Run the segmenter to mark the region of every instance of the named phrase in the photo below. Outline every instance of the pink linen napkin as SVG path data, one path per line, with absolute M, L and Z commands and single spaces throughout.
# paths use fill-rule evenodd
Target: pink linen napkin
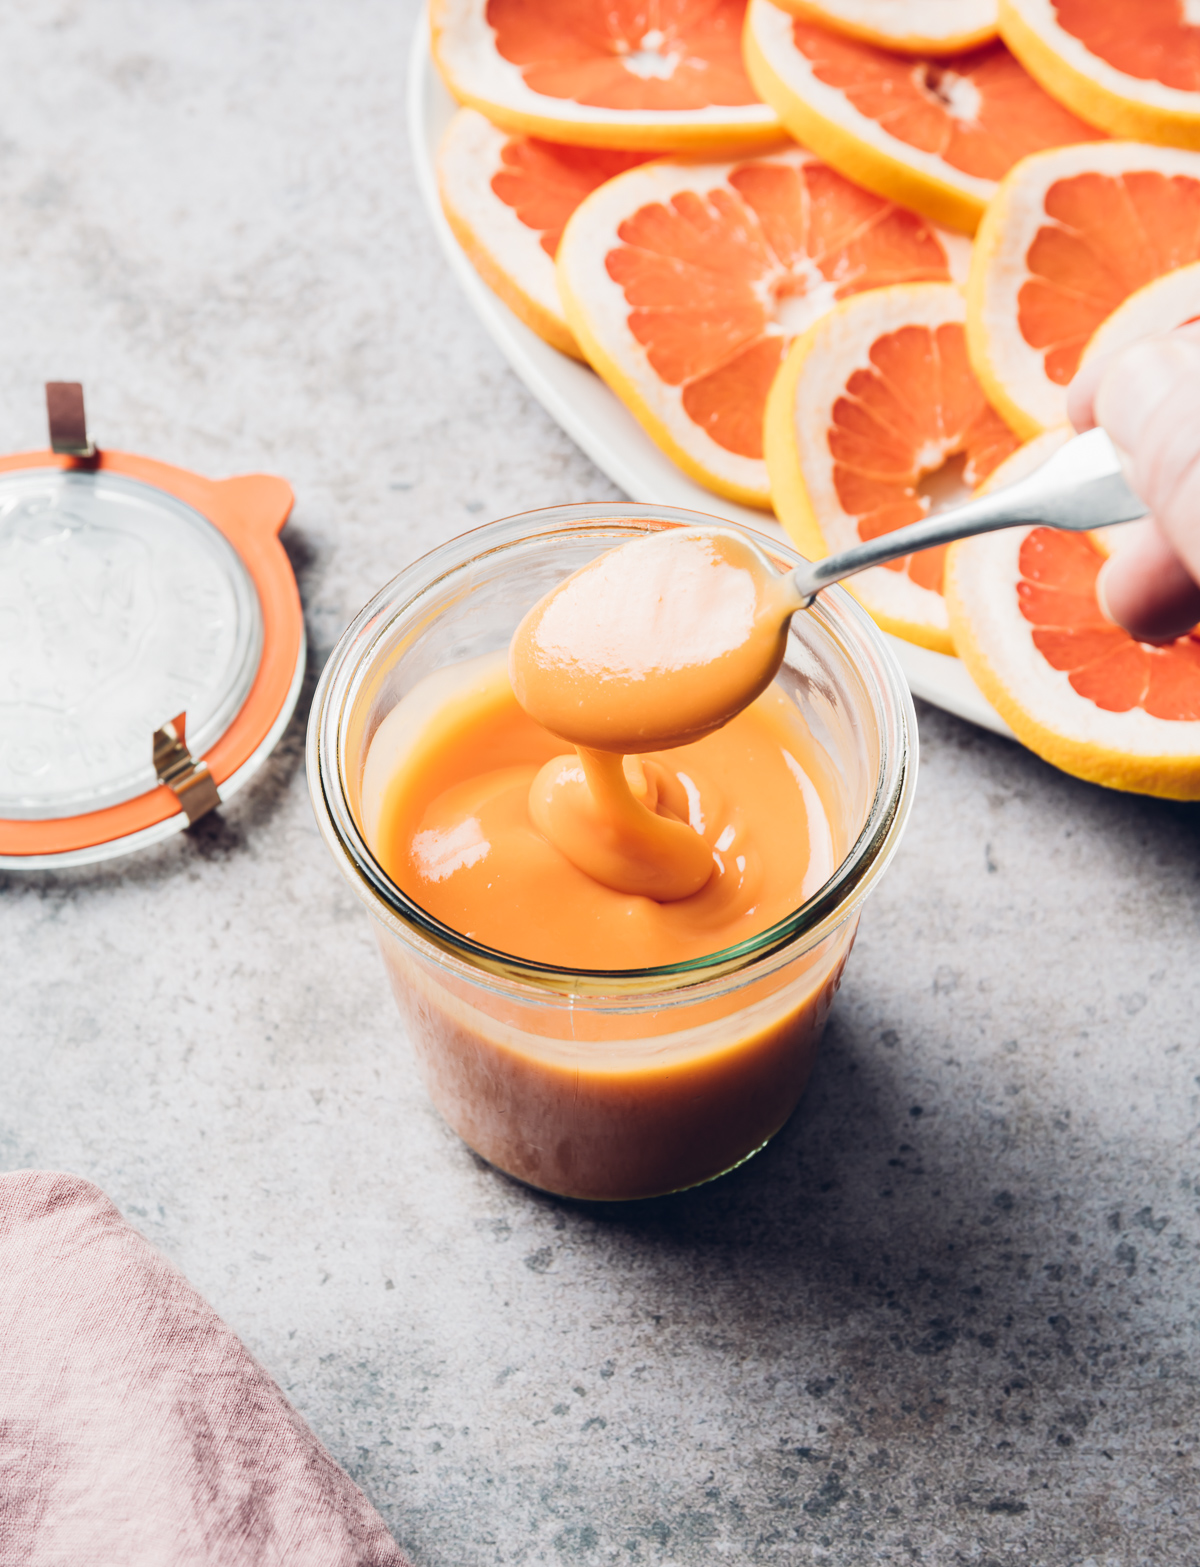
M 27 1170 L 0 1177 L 0 1567 L 201 1567 L 264 1567 L 410 1567 L 365 1496 L 340 1469 L 235 1336 L 174 1267 L 129 1225 L 99 1188 L 73 1175 Z

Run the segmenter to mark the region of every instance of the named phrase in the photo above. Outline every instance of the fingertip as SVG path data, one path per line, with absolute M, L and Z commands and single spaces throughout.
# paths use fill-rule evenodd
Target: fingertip
M 1157 525 L 1151 522 L 1137 537 L 1106 560 L 1096 577 L 1095 594 L 1103 616 L 1141 642 L 1166 643 L 1191 631 L 1200 621 L 1200 588 Z

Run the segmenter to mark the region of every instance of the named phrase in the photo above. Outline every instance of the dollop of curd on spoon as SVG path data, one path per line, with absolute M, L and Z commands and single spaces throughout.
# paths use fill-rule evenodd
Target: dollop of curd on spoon
M 801 605 L 795 588 L 746 537 L 728 529 L 670 529 L 621 546 L 583 567 L 550 591 L 526 614 L 512 638 L 508 674 L 517 700 L 532 719 L 577 749 L 542 766 L 529 791 L 529 814 L 536 828 L 576 867 L 613 890 L 671 903 L 703 889 L 716 867 L 712 849 L 689 824 L 688 799 L 679 778 L 660 763 L 639 756 L 687 745 L 715 732 L 768 688 L 783 661 L 790 615 Z

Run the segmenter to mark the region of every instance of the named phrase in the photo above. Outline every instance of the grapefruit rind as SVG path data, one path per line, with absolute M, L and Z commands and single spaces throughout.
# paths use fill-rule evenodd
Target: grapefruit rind
M 1052 0 L 999 0 L 999 28 L 1006 45 L 1044 89 L 1083 119 L 1118 138 L 1200 150 L 1200 95 L 1127 74 L 1095 54 L 1059 24 Z
M 487 0 L 432 0 L 430 11 L 432 57 L 447 88 L 461 105 L 473 108 L 509 132 L 567 144 L 638 151 L 741 154 L 777 145 L 785 134 L 776 112 L 764 103 L 712 105 L 699 109 L 631 110 L 587 105 L 537 92 L 528 86 L 519 67 L 504 58 L 495 47 L 495 35 L 486 18 Z
M 821 163 L 807 150 L 790 147 L 763 157 L 710 163 L 697 160 L 660 160 L 620 174 L 586 198 L 568 221 L 559 248 L 557 263 L 558 289 L 566 318 L 589 363 L 630 409 L 653 440 L 685 473 L 713 492 L 749 506 L 769 510 L 773 502 L 765 459 L 740 455 L 721 446 L 685 412 L 682 388 L 662 382 L 650 365 L 647 352 L 628 327 L 629 306 L 621 286 L 610 277 L 606 263 L 609 252 L 622 243 L 617 230 L 626 219 L 646 206 L 669 204 L 674 196 L 723 189 L 736 197 L 728 177 L 748 165 L 783 163 L 799 169 Z M 968 240 L 944 230 L 933 230 L 942 249 L 952 279 L 965 280 L 970 251 Z M 800 330 L 835 304 L 835 285 L 824 282 L 800 303 L 807 313 Z M 778 328 L 781 343 L 795 333 Z
M 950 227 L 969 234 L 974 233 L 996 188 L 996 182 L 955 170 L 940 157 L 893 137 L 876 121 L 856 109 L 842 91 L 819 80 L 806 56 L 793 44 L 793 17 L 768 0 L 751 0 L 745 17 L 744 54 L 747 70 L 757 91 L 771 104 L 790 133 L 838 171 L 868 189 Z
M 801 552 L 813 560 L 860 543 L 855 521 L 843 511 L 833 482 L 833 464 L 828 445 L 828 416 L 854 370 L 867 366 L 869 349 L 880 336 L 911 324 L 934 328 L 963 320 L 962 295 L 952 284 L 913 284 L 869 291 L 844 301 L 795 341 L 770 391 L 764 426 L 766 459 L 777 516 Z M 879 566 L 857 574 L 844 584 L 884 630 L 905 640 L 949 655 L 956 651 L 944 597 L 902 574 Z
M 795 16 L 868 43 L 902 53 L 940 55 L 960 53 L 985 44 L 997 35 L 997 0 L 906 0 L 899 5 L 893 0 L 776 0 L 777 4 Z
M 1024 526 L 960 541 L 949 547 L 943 587 L 956 650 L 979 689 L 1025 745 L 1044 760 L 1071 775 L 1113 789 L 1184 800 L 1200 799 L 1200 721 L 1173 721 L 1156 718 L 1139 709 L 1123 713 L 1105 712 L 1072 688 L 1067 671 L 1055 670 L 1034 646 L 1031 625 L 1021 613 L 1016 592 L 1021 546 L 1033 529 Z M 1027 442 L 991 475 L 983 490 L 990 491 L 1020 480 L 1052 455 L 1073 433 L 1063 426 Z
M 1130 295 L 1097 329 L 1085 347 L 1081 360 L 1081 367 L 1090 361 L 1117 352 L 1142 338 L 1169 332 L 1200 317 L 1200 261 L 1165 274 Z
M 777 517 L 801 554 L 810 560 L 823 559 L 830 551 L 821 530 L 804 478 L 796 426 L 795 413 L 798 384 L 811 348 L 807 341 L 812 331 L 794 342 L 771 387 L 764 416 L 764 453 L 770 481 L 772 503 Z M 844 584 L 852 592 L 853 580 Z
M 1034 154 L 1018 163 L 1002 181 L 976 233 L 967 286 L 967 339 L 973 367 L 991 403 L 1022 438 L 1029 439 L 1066 422 L 1066 388 L 1051 381 L 1044 371 L 1042 351 L 1027 343 L 1018 326 L 1019 292 L 1030 276 L 1025 258 L 1040 228 L 1049 223 L 1043 204 L 1054 182 L 1090 173 L 1118 176 L 1144 170 L 1169 176 L 1177 174 L 1200 180 L 1200 158 L 1193 152 L 1129 142 L 1101 142 L 1072 145 Z
M 525 324 L 556 349 L 579 360 L 584 356 L 568 325 L 558 293 L 553 260 L 542 247 L 539 233 L 521 221 L 514 209 L 497 197 L 491 187 L 492 176 L 502 168 L 501 154 L 510 137 L 473 109 L 460 109 L 451 122 L 438 151 L 437 172 L 442 209 L 457 240 L 487 285 Z

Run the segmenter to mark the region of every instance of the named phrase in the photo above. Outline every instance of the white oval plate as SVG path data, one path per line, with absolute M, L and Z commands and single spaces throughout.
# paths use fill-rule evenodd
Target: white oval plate
M 455 238 L 440 208 L 435 165 L 436 149 L 457 106 L 438 75 L 430 56 L 428 16 L 423 10 L 416 29 L 409 62 L 408 127 L 419 190 L 444 253 L 477 316 L 518 377 L 552 417 L 604 473 L 635 502 L 695 509 L 759 531 L 784 536 L 773 517 L 713 495 L 683 474 L 650 439 L 624 405 L 589 368 L 559 353 L 528 328 L 483 282 Z M 905 673 L 914 695 L 999 734 L 1011 737 L 1012 731 L 989 704 L 958 659 L 888 636 L 888 644 Z

